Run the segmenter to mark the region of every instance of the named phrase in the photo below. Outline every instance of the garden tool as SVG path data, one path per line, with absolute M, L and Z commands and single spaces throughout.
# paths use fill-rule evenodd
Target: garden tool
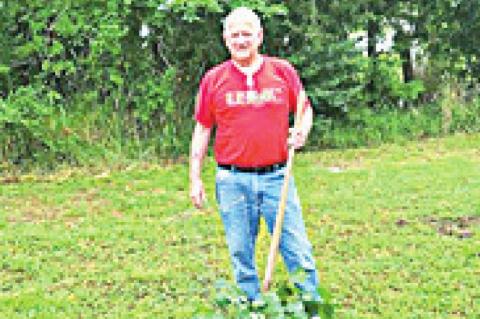
M 281 193 L 280 201 L 277 213 L 275 227 L 272 236 L 264 279 L 262 289 L 263 292 L 267 292 L 270 288 L 277 255 L 281 236 L 288 192 L 288 186 L 292 168 L 295 148 L 292 142 L 289 147 L 288 156 Z M 306 97 L 305 96 L 305 92 L 301 90 L 298 97 L 293 132 L 293 137 L 301 127 L 301 123 L 303 116 Z

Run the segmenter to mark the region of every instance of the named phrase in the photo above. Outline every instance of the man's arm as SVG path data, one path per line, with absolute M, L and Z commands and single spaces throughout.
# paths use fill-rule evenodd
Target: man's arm
M 201 124 L 197 122 L 194 131 L 192 135 L 190 159 L 190 195 L 193 205 L 198 208 L 201 208 L 206 198 L 203 183 L 201 179 L 201 170 L 203 161 L 208 149 L 209 140 L 210 138 L 211 128 L 206 128 Z
M 305 112 L 302 117 L 301 124 L 297 132 L 295 132 L 291 131 L 292 135 L 289 140 L 289 144 L 294 146 L 296 150 L 297 149 L 301 148 L 305 145 L 313 123 L 313 111 L 311 106 L 310 106 L 306 108 Z

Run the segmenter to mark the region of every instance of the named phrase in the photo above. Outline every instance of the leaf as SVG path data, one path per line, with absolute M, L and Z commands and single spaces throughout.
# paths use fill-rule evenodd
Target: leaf
M 67 12 L 63 12 L 56 20 L 54 25 L 54 29 L 61 35 L 65 37 L 68 37 L 73 35 L 77 33 L 78 31 L 78 24 L 73 22 Z
M 0 73 L 1 75 L 5 75 L 9 73 L 10 71 L 10 67 L 6 65 L 0 64 Z
M 115 84 L 119 86 L 123 85 L 124 81 L 122 77 L 119 73 L 115 72 L 111 72 L 113 73 L 110 73 L 110 80 Z

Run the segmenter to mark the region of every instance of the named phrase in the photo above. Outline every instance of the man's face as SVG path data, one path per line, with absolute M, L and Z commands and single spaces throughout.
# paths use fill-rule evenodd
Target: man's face
M 242 64 L 248 64 L 252 62 L 258 51 L 261 44 L 263 35 L 261 29 L 259 30 L 255 28 L 252 22 L 239 18 L 230 22 L 224 33 L 224 40 L 233 60 Z

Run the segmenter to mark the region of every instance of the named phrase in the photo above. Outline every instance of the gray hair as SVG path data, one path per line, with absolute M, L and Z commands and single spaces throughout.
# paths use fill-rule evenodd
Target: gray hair
M 233 10 L 228 14 L 224 20 L 223 25 L 223 31 L 225 34 L 228 30 L 230 24 L 234 21 L 239 18 L 241 18 L 250 22 L 251 22 L 253 27 L 254 27 L 255 31 L 260 30 L 261 30 L 261 23 L 260 19 L 256 13 L 254 11 L 247 7 L 238 7 Z

